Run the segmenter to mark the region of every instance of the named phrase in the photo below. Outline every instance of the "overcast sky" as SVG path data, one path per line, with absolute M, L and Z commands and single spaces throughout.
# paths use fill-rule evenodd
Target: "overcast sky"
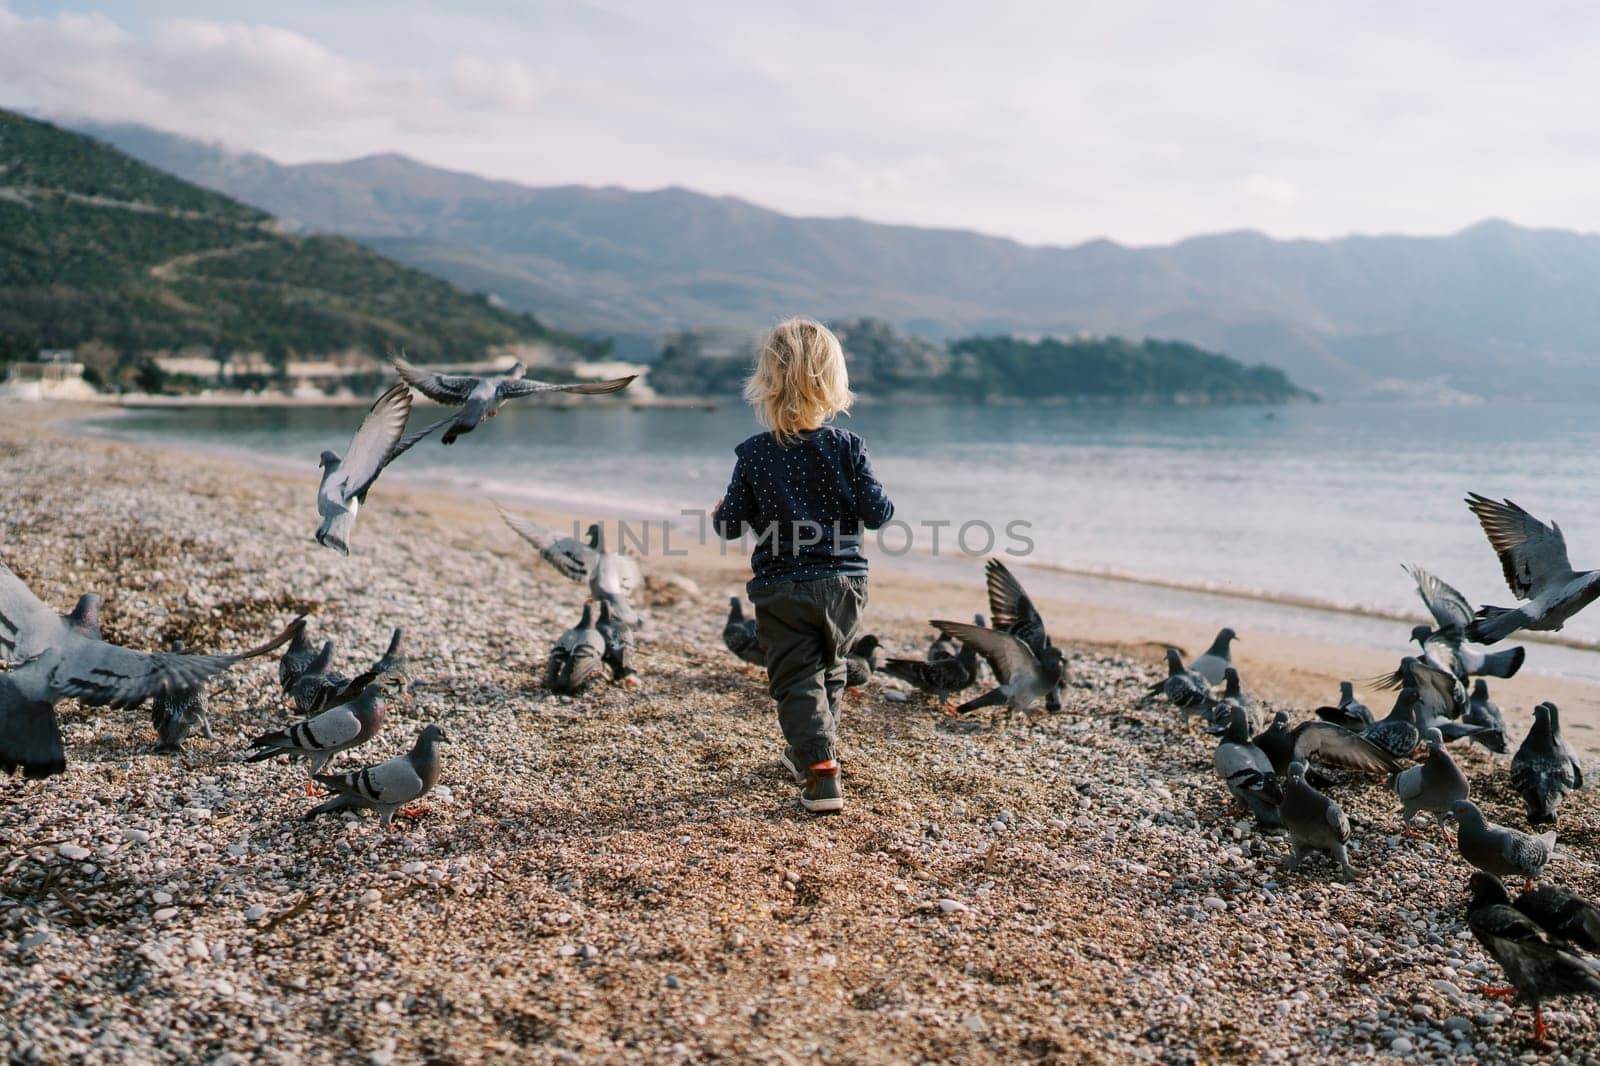
M 799 213 L 971 228 L 1043 244 L 1106 237 L 1129 243 L 1158 243 L 1197 233 L 1252 227 L 1278 236 L 1450 232 L 1485 217 L 1586 230 L 1600 229 L 1600 5 L 1526 3 L 1103 2 L 1065 3 L 694 0 L 678 3 L 464 1 L 433 6 L 400 0 L 148 3 L 0 0 L 0 105 L 153 125 L 298 163 L 395 150 L 434 164 L 532 184 L 682 185 Z

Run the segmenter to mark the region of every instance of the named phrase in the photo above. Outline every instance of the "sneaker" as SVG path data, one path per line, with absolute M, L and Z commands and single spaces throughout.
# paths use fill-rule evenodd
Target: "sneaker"
M 804 769 L 799 765 L 792 747 L 785 744 L 781 758 L 782 765 L 788 770 L 795 784 L 802 785 L 806 783 L 806 775 Z
M 808 769 L 805 774 L 805 785 L 800 798 L 801 805 L 809 812 L 814 813 L 836 812 L 842 810 L 843 802 L 839 770 L 835 767 L 826 770 Z

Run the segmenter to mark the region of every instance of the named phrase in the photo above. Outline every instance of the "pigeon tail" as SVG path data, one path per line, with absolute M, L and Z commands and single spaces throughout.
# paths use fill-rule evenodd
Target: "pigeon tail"
M 1484 656 L 1480 672 L 1485 675 L 1503 679 L 1508 679 L 1514 677 L 1523 664 L 1526 656 L 1526 648 L 1519 646 L 1507 650 L 1490 654 Z
M 1474 643 L 1488 645 L 1504 639 L 1525 625 L 1528 620 L 1524 610 L 1486 605 L 1480 607 L 1475 620 L 1467 627 L 1467 638 Z
M 1007 697 L 1003 690 L 997 688 L 964 703 L 955 708 L 955 714 L 965 714 L 986 707 L 1004 705 L 1007 701 Z

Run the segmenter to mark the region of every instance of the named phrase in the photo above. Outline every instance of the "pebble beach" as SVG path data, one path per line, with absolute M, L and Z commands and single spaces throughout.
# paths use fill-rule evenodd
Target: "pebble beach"
M 0 428 L 0 558 L 58 611 L 86 590 L 103 593 L 105 639 L 137 648 L 238 649 L 261 641 L 303 611 L 349 666 L 376 658 L 395 624 L 406 628 L 413 702 L 393 704 L 383 733 L 336 764 L 346 770 L 403 752 L 425 723 L 447 729 L 443 784 L 397 832 L 355 814 L 307 822 L 302 768 L 237 761 L 249 737 L 294 720 L 270 660 L 243 663 L 208 690 L 213 738 L 192 737 L 178 756 L 156 755 L 147 713 L 61 706 L 69 771 L 45 782 L 0 781 L 0 1053 L 15 1062 L 400 1063 L 557 1062 L 1600 1062 L 1600 1004 L 1554 1003 L 1550 1042 L 1534 1041 L 1527 1011 L 1480 994 L 1500 973 L 1465 927 L 1467 866 L 1430 826 L 1422 840 L 1401 837 L 1397 801 L 1381 782 L 1344 777 L 1332 792 L 1353 821 L 1353 884 L 1322 859 L 1284 875 L 1287 841 L 1223 813 L 1228 796 L 1211 769 L 1213 742 L 1143 691 L 1158 675 L 1154 657 L 1071 624 L 1065 708 L 999 729 L 951 719 L 918 694 L 897 702 L 883 678 L 848 699 L 844 728 L 845 813 L 817 819 L 798 812 L 762 679 L 746 676 L 720 640 L 728 596 L 741 590 L 732 563 L 647 559 L 636 687 L 602 682 L 571 698 L 538 687 L 550 642 L 576 619 L 583 596 L 502 526 L 491 505 L 379 483 L 361 515 L 349 559 L 314 545 L 316 467 L 297 477 L 155 447 L 74 437 L 7 407 Z M 1552 882 L 1600 898 L 1600 818 L 1587 791 L 1562 807 Z M 915 619 L 983 610 L 977 567 L 967 600 L 953 604 L 924 589 L 885 590 L 893 609 L 867 619 L 894 654 L 921 655 L 931 633 Z M 1525 828 L 1503 757 L 1453 749 L 1490 819 Z M 1301 721 L 1311 705 L 1288 683 L 1256 692 Z M 1533 701 L 1501 699 L 1516 745 Z

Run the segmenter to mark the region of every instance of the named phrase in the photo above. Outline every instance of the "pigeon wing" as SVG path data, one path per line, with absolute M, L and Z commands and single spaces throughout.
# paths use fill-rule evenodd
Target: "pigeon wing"
M 1498 502 L 1470 492 L 1465 502 L 1478 519 L 1487 538 L 1499 557 L 1508 586 L 1519 598 L 1530 599 L 1548 582 L 1565 579 L 1572 571 L 1563 534 L 1555 523 L 1545 524 L 1508 499 Z
M 1293 730 L 1295 760 L 1308 760 L 1314 757 L 1326 764 L 1367 773 L 1397 773 L 1401 765 L 1390 755 L 1360 735 L 1328 722 L 1317 720 L 1303 723 Z
M 985 629 L 969 623 L 935 620 L 929 623 L 942 633 L 966 644 L 978 651 L 989 664 L 998 682 L 1003 685 L 1009 683 L 1015 676 L 1037 666 L 1035 656 L 1024 642 L 1016 636 L 998 629 Z
M 408 802 L 421 794 L 425 786 L 407 753 L 358 771 L 335 775 L 317 775 L 316 780 L 345 796 L 370 804 L 397 805 Z
M 1435 621 L 1438 630 L 1459 637 L 1473 621 L 1474 613 L 1464 596 L 1454 588 L 1420 567 L 1402 566 L 1416 583 L 1419 595 Z
M 587 581 L 600 559 L 600 554 L 586 544 L 572 537 L 559 534 L 547 527 L 516 517 L 497 504 L 500 515 L 507 525 L 539 552 L 541 556 L 572 581 Z
M 394 385 L 375 401 L 352 439 L 338 471 L 343 477 L 343 495 L 345 499 L 362 498 L 389 460 L 398 442 L 402 439 L 412 406 L 411 390 L 404 382 Z
M 1417 721 L 1425 723 L 1437 718 L 1453 718 L 1456 713 L 1457 682 L 1455 677 L 1425 661 L 1418 659 L 1413 662 L 1412 674 L 1416 694 L 1420 704 L 1419 710 L 1426 712 L 1426 717 L 1418 717 Z
M 567 392 L 592 395 L 615 393 L 625 388 L 635 379 L 636 374 L 604 381 L 557 384 L 525 378 L 504 380 L 496 387 L 500 399 L 509 399 L 538 393 L 555 392 Z
M 66 628 L 60 617 L 33 594 L 26 584 L 4 564 L 0 562 L 0 666 L 15 665 L 54 643 Z
M 986 566 L 986 581 L 990 605 L 991 623 L 994 629 L 1005 630 L 1016 633 L 1038 657 L 1049 642 L 1042 618 L 1016 578 L 999 559 L 990 559 Z
M 420 392 L 434 402 L 447 405 L 460 405 L 465 403 L 479 379 L 469 376 L 451 376 L 435 374 L 410 363 L 402 354 L 390 352 L 389 358 L 404 383 Z

